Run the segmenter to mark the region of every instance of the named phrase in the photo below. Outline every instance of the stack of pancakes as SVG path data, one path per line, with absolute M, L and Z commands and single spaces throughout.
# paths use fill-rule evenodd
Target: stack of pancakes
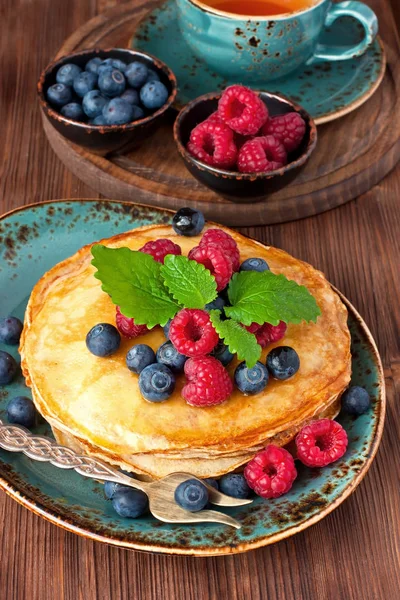
M 285 381 L 271 380 L 264 391 L 254 396 L 245 396 L 236 387 L 230 399 L 220 405 L 206 408 L 190 407 L 181 396 L 185 376 L 178 376 L 174 394 L 163 404 L 147 402 L 140 394 L 137 376 L 128 370 L 125 363 L 126 351 L 136 343 L 146 343 L 156 350 L 165 340 L 162 328 L 158 326 L 149 333 L 134 340 L 123 339 L 119 351 L 110 357 L 98 358 L 87 350 L 85 340 L 87 332 L 99 322 L 115 323 L 115 307 L 95 277 L 90 246 L 86 246 L 45 274 L 33 290 L 28 304 L 21 344 L 22 368 L 37 408 L 50 424 L 59 443 L 104 460 L 123 469 L 156 478 L 178 471 L 187 471 L 199 477 L 215 477 L 238 468 L 250 460 L 258 450 L 270 443 L 286 446 L 308 420 L 325 417 L 334 418 L 339 411 L 339 397 L 349 383 L 351 366 L 350 343 L 346 309 L 323 275 L 312 267 L 273 247 L 267 247 L 227 229 L 219 227 L 230 233 L 239 246 L 242 261 L 253 256 L 265 259 L 274 273 L 280 273 L 306 287 L 314 296 L 322 312 L 316 323 L 289 324 L 285 338 L 264 350 L 261 361 L 274 346 L 285 345 L 293 347 L 300 356 L 300 369 L 292 379 Z M 124 246 L 137 250 L 150 240 L 169 238 L 181 246 L 184 256 L 198 244 L 201 236 L 189 238 L 176 235 L 171 226 L 155 225 L 141 228 L 101 241 L 105 245 L 116 248 Z M 232 376 L 237 364 L 236 358 L 227 368 Z

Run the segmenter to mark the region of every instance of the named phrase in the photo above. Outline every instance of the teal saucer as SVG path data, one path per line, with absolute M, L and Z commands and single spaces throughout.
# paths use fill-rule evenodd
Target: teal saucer
M 377 451 L 382 434 L 385 411 L 384 379 L 379 355 L 371 335 L 360 316 L 346 299 L 342 297 L 348 308 L 352 345 L 352 383 L 366 387 L 372 401 L 372 408 L 368 413 L 356 418 L 341 414 L 338 419 L 346 430 L 349 440 L 347 452 L 340 460 L 322 469 L 309 469 L 298 464 L 298 477 L 289 493 L 275 500 L 265 500 L 257 496 L 249 506 L 226 510 L 243 524 L 240 530 L 217 524 L 194 524 L 183 525 L 163 523 L 150 516 L 134 519 L 122 518 L 115 513 L 110 502 L 105 499 L 102 484 L 70 470 L 59 469 L 50 464 L 34 461 L 23 454 L 0 450 L 0 488 L 33 512 L 66 529 L 92 539 L 126 548 L 173 554 L 204 556 L 236 553 L 267 545 L 293 535 L 325 517 L 351 494 L 367 472 Z M 70 256 L 84 245 L 146 224 L 169 223 L 173 213 L 129 203 L 91 200 L 55 201 L 24 207 L 0 218 L 0 305 L 2 314 L 11 314 L 23 319 L 27 301 L 34 285 L 41 276 L 58 262 Z M 11 385 L 0 387 L 0 420 L 7 421 L 6 408 L 10 399 L 17 395 L 31 395 L 20 373 Z M 50 426 L 42 420 L 32 432 L 42 435 L 51 435 Z M 0 345 L 0 349 L 12 353 L 19 361 L 17 347 Z
M 349 113 L 367 100 L 376 91 L 384 76 L 386 61 L 384 49 L 380 40 L 376 39 L 371 48 L 361 57 L 339 62 L 323 63 L 303 67 L 287 77 L 257 87 L 268 92 L 282 94 L 303 107 L 315 120 L 317 124 L 330 121 Z M 195 56 L 180 34 L 177 19 L 177 10 L 175 0 L 169 0 L 146 15 L 138 25 L 131 40 L 132 47 L 155 55 L 167 64 L 177 77 L 178 89 L 177 105 L 180 107 L 197 97 L 208 92 L 219 91 L 236 81 L 228 81 L 216 73 L 211 71 L 204 62 Z M 321 44 L 340 46 L 350 46 L 360 41 L 362 35 L 359 24 L 348 18 L 342 18 L 337 20 L 333 27 L 325 32 Z

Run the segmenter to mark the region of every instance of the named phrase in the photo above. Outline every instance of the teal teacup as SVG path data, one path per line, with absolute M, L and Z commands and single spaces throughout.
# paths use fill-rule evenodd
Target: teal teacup
M 378 22 L 375 13 L 364 3 L 357 1 L 346 1 L 335 4 L 330 0 L 316 0 L 309 8 L 288 14 L 276 15 L 270 17 L 238 15 L 217 10 L 198 0 L 177 0 L 179 24 L 184 39 L 198 57 L 203 59 L 211 69 L 230 79 L 250 84 L 263 82 L 285 76 L 305 63 L 309 64 L 317 62 L 347 60 L 363 54 L 373 42 L 378 30 Z M 353 17 L 361 24 L 365 34 L 363 40 L 352 47 L 328 46 L 319 43 L 320 35 L 325 28 L 331 26 L 338 18 L 345 16 Z

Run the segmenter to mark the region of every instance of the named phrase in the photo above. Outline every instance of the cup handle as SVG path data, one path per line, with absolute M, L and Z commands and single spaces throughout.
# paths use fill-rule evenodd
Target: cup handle
M 351 0 L 334 4 L 330 7 L 325 20 L 325 27 L 330 27 L 339 17 L 346 16 L 350 16 L 357 20 L 363 27 L 365 32 L 365 36 L 363 40 L 353 47 L 344 49 L 339 47 L 318 44 L 315 53 L 306 63 L 311 64 L 315 62 L 347 60 L 362 55 L 374 41 L 378 31 L 378 21 L 377 17 L 371 8 L 363 3 L 355 0 Z

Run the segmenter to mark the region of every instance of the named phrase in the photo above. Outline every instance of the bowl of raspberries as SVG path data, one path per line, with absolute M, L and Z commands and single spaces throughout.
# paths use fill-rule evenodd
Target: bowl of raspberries
M 219 94 L 206 94 L 189 103 L 179 114 L 174 124 L 174 139 L 186 166 L 193 176 L 212 190 L 237 202 L 261 200 L 291 182 L 305 165 L 316 145 L 317 139 L 316 125 L 310 115 L 302 108 L 284 97 L 262 91 L 254 91 L 241 85 L 232 85 Z
M 40 104 L 44 114 L 57 131 L 69 140 L 88 149 L 92 152 L 103 155 L 108 153 L 137 145 L 142 141 L 160 125 L 167 111 L 174 102 L 177 91 L 176 78 L 168 66 L 149 54 L 127 49 L 113 49 L 107 50 L 91 49 L 66 56 L 48 66 L 42 73 L 37 87 Z

